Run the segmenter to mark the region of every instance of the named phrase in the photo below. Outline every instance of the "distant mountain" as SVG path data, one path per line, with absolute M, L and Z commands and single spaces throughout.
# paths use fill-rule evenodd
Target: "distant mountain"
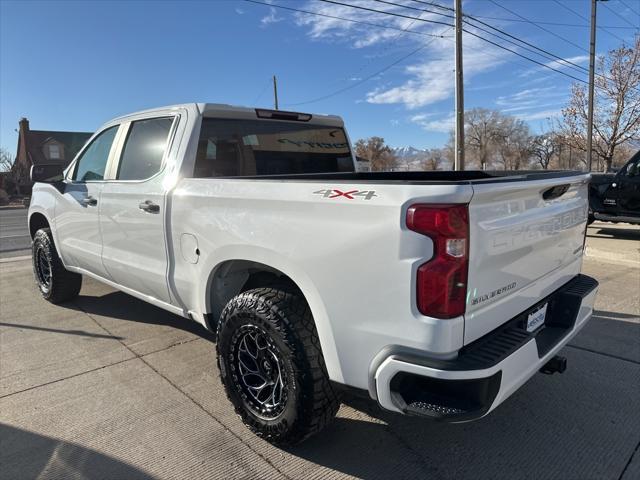
M 430 162 L 426 162 L 431 157 L 429 149 L 420 149 L 410 146 L 393 148 L 392 151 L 396 156 L 398 160 L 395 168 L 398 170 L 421 171 L 429 168 Z M 438 169 L 445 169 L 450 168 L 449 162 L 442 157 L 438 165 Z
M 398 158 L 403 159 L 407 159 L 413 157 L 422 157 L 426 153 L 426 149 L 418 149 L 414 147 L 410 146 L 401 147 L 393 148 L 392 151 Z

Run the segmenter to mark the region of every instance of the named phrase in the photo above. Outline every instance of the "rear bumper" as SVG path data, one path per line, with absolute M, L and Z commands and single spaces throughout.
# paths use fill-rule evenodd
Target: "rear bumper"
M 436 360 L 428 358 L 416 351 L 399 348 L 390 350 L 375 370 L 374 380 L 375 394 L 380 405 L 386 409 L 403 413 L 419 415 L 454 422 L 466 421 L 480 418 L 494 409 L 521 386 L 543 366 L 582 329 L 592 314 L 598 283 L 595 279 L 584 275 L 578 275 L 569 282 L 533 306 L 490 333 L 461 349 L 455 360 Z M 544 326 L 531 333 L 526 332 L 527 316 L 545 304 L 548 304 Z

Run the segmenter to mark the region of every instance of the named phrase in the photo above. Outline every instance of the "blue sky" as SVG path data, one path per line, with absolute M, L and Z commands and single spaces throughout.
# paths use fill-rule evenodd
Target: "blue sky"
M 45 2 L 0 0 L 0 145 L 15 154 L 18 118 L 28 116 L 32 129 L 93 131 L 111 117 L 146 108 L 193 101 L 272 107 L 271 75 L 278 75 L 281 109 L 342 115 L 353 139 L 380 134 L 393 146 L 433 147 L 445 143 L 452 123 L 454 83 L 452 29 L 442 25 L 351 9 L 314 0 L 258 0 L 391 27 L 386 29 L 247 3 L 239 0 L 189 1 L 95 1 Z M 548 119 L 558 115 L 569 93 L 572 80 L 465 34 L 465 107 L 495 108 L 526 120 L 535 132 L 546 127 Z M 559 0 L 579 15 L 574 14 L 553 0 L 498 0 L 509 12 L 489 0 L 466 0 L 463 5 L 465 12 L 586 68 L 589 30 L 585 27 L 589 13 L 589 0 Z M 599 5 L 598 23 L 608 30 L 598 30 L 598 53 L 620 46 L 621 39 L 631 41 L 639 23 L 640 0 L 611 0 Z M 400 8 L 371 0 L 339 0 L 427 20 L 449 21 L 435 14 Z M 585 80 L 587 75 L 509 45 L 509 48 Z M 514 13 L 543 24 L 546 31 L 520 20 Z M 430 8 L 413 0 L 392 0 L 416 8 Z M 388 66 L 387 70 L 363 83 L 366 78 Z M 439 5 L 451 6 L 452 0 L 438 0 Z

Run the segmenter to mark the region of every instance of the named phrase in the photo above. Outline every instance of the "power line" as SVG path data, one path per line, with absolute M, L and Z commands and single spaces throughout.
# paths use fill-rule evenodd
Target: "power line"
M 431 6 L 443 10 L 455 13 L 455 9 L 451 7 L 447 7 L 437 3 L 433 2 L 429 2 L 422 0 L 410 0 L 416 3 L 418 3 Z
M 370 75 L 355 83 L 326 95 L 307 101 L 289 104 L 289 106 L 295 106 L 304 105 L 321 101 L 340 94 L 356 87 L 381 74 L 385 72 L 408 58 L 421 51 L 431 44 L 436 39 L 431 39 L 423 45 L 416 49 L 401 57 L 395 61 Z
M 485 26 L 520 43 L 520 44 L 496 34 L 467 21 L 464 22 L 483 32 L 496 37 L 513 45 L 540 56 L 545 56 L 562 66 L 566 66 L 574 70 L 583 73 L 587 72 L 586 68 L 579 65 L 551 52 L 519 38 L 507 32 L 492 25 L 482 21 L 470 15 L 465 15 L 468 19 Z M 386 0 L 373 0 L 380 3 L 412 10 L 440 15 L 449 18 L 454 18 L 454 16 L 447 14 L 401 4 L 397 4 Z M 418 0 L 412 0 L 413 2 L 431 6 L 447 11 L 452 11 L 453 9 L 434 3 Z M 492 0 L 488 0 L 510 13 L 519 17 L 525 22 L 534 23 L 526 18 L 498 4 Z M 572 42 L 542 27 L 538 27 L 566 41 L 587 52 L 587 50 Z M 371 9 L 367 10 L 385 14 L 396 15 L 392 12 L 382 11 Z M 340 3 L 330 0 L 318 0 L 330 3 Z M 341 4 L 341 5 L 359 8 L 355 5 Z M 521 44 L 527 45 L 524 48 Z
M 563 63 L 570 68 L 583 73 L 587 72 L 587 69 L 579 65 L 540 47 L 524 40 L 490 24 L 477 19 L 473 16 L 469 15 L 464 15 L 465 17 L 483 25 L 513 40 L 499 36 L 499 35 L 486 29 L 473 24 L 465 19 L 466 24 L 475 28 L 483 32 L 496 37 L 513 45 L 538 55 L 546 57 L 555 61 L 560 64 Z M 421 11 L 427 11 L 433 13 L 438 13 L 428 10 L 424 10 L 406 5 L 399 5 L 409 9 Z M 437 6 L 439 5 L 417 0 L 412 0 L 417 3 Z M 384 3 L 391 3 L 383 0 L 375 0 Z M 516 42 L 527 45 L 524 47 Z M 447 7 L 440 7 L 447 10 Z M 447 16 L 446 14 L 439 14 Z
M 372 0 L 379 3 L 387 4 L 392 6 L 401 7 L 413 10 L 440 15 L 448 18 L 455 19 L 455 16 L 438 12 L 432 11 L 434 10 L 421 9 L 413 7 L 407 5 L 399 4 L 394 3 L 387 0 Z M 426 2 L 416 2 L 419 3 L 429 5 L 437 7 L 440 7 L 439 5 L 433 4 Z M 447 10 L 450 10 L 445 7 L 440 8 Z
M 484 22 L 479 21 L 472 16 L 468 16 L 469 18 L 473 18 L 475 21 L 487 26 L 513 38 L 520 42 L 524 43 L 533 47 L 550 55 L 563 62 L 574 66 L 573 70 L 581 69 L 581 71 L 588 72 L 586 68 L 579 65 L 573 62 L 569 61 L 550 52 L 523 40 L 517 38 L 507 32 L 503 31 Z M 497 4 L 494 0 L 487 0 L 490 2 L 502 8 L 524 20 L 535 25 L 535 23 L 523 16 L 506 8 L 501 5 Z M 603 74 L 597 73 L 596 72 L 596 76 L 605 80 L 611 80 L 611 78 Z M 564 38 L 557 35 L 553 32 L 552 32 L 539 26 L 537 27 L 552 34 L 560 38 Z M 415 2 L 424 3 L 419 0 L 411 0 Z M 579 47 L 586 52 L 589 52 L 585 48 Z M 483 30 L 475 25 L 472 25 L 476 28 Z M 556 2 L 558 0 L 552 0 Z
M 327 14 L 289 7 L 283 5 L 273 4 L 257 0 L 244 0 L 245 2 L 262 5 L 286 10 L 328 18 L 345 21 L 353 23 L 399 31 L 403 33 L 409 33 L 431 37 L 435 37 L 438 35 L 411 30 L 407 30 L 396 27 L 363 21 L 346 18 Z M 440 38 L 444 38 L 444 36 L 437 36 Z
M 408 29 L 411 25 L 417 21 L 427 21 L 420 18 L 397 15 L 413 20 L 405 29 L 392 28 L 401 32 L 394 40 L 398 38 L 405 33 L 417 33 L 433 37 L 428 42 L 416 49 L 401 57 L 390 64 L 355 83 L 328 94 L 307 101 L 288 104 L 288 106 L 296 106 L 314 103 L 324 100 L 354 88 L 383 73 L 427 47 L 437 38 L 449 38 L 443 34 L 447 31 L 443 30 L 440 34 L 426 34 L 422 32 L 416 32 Z M 367 22 L 355 21 L 348 19 L 320 13 L 303 10 L 276 4 L 271 4 L 255 0 L 244 0 L 250 3 L 259 4 L 291 11 L 349 21 L 356 23 L 363 23 L 372 26 L 384 26 Z M 345 6 L 351 7 L 355 6 L 345 4 Z M 386 14 L 387 12 L 377 12 Z M 326 2 L 329 3 L 337 3 L 335 2 Z
M 525 18 L 511 18 L 488 16 L 474 14 L 473 17 L 478 18 L 493 20 L 528 23 L 536 25 L 564 26 L 573 27 L 589 28 L 591 26 L 587 23 L 583 24 L 574 24 L 568 23 L 533 20 Z M 423 4 L 442 9 L 442 10 L 455 11 L 452 8 L 443 6 L 433 2 L 429 2 L 422 0 L 409 0 L 418 3 Z M 597 28 L 602 29 L 630 29 L 637 30 L 639 27 L 633 26 L 607 25 L 598 25 Z M 636 13 L 633 9 L 623 2 L 623 0 L 617 0 L 631 10 L 632 12 Z M 587 21 L 589 20 L 585 17 L 581 17 Z M 470 15 L 466 14 L 464 15 L 468 16 Z
M 412 26 L 420 19 L 421 15 L 417 15 L 419 17 L 413 20 L 400 32 L 395 36 L 385 43 L 385 47 L 381 53 L 383 53 L 389 49 L 393 43 L 394 43 L 408 31 L 408 29 Z M 353 78 L 361 72 L 378 58 L 379 58 L 383 55 L 379 55 L 376 57 L 372 55 L 369 61 L 360 66 L 357 70 L 353 73 L 347 78 Z M 341 79 L 346 81 L 346 78 Z
M 512 50 L 500 44 L 490 40 L 466 29 L 463 29 L 464 32 L 495 46 L 543 67 L 582 83 L 589 83 L 584 80 L 562 71 Z M 417 17 L 412 17 L 392 12 L 378 10 L 360 6 L 347 4 L 335 1 L 336 0 L 317 0 L 319 1 L 349 7 L 356 9 L 361 9 L 373 12 L 387 15 L 398 16 L 405 18 L 410 18 L 414 19 Z M 431 23 L 436 22 L 432 20 L 420 19 L 420 21 Z M 404 6 L 402 5 L 394 4 L 397 6 Z M 449 24 L 445 23 L 445 25 L 450 26 Z M 408 7 L 413 9 L 415 7 Z
M 498 3 L 493 0 L 488 0 L 493 4 L 519 18 L 556 37 L 562 40 L 583 51 L 588 53 L 588 50 L 579 45 L 552 31 L 546 28 L 541 26 L 517 13 L 502 5 Z
M 632 24 L 628 19 L 621 15 L 612 8 L 607 5 L 607 4 L 603 2 L 604 6 L 615 15 L 623 21 L 631 26 L 637 28 L 635 29 L 640 29 L 637 25 Z M 630 10 L 635 13 L 631 8 Z
M 519 42 L 534 48 L 527 47 L 510 40 L 502 37 L 481 27 L 465 21 L 466 24 L 473 27 L 478 30 L 494 36 L 515 46 L 537 55 L 544 57 L 551 60 L 561 66 L 569 68 L 580 73 L 587 73 L 587 69 L 571 61 L 540 48 L 530 43 L 513 36 L 505 32 L 504 35 L 514 38 Z
M 271 79 L 269 79 L 267 83 L 265 83 L 264 87 L 259 94 L 251 104 L 254 105 L 260 100 L 266 91 L 267 89 L 271 84 Z
M 313 103 L 329 98 L 354 88 L 383 73 L 399 63 L 422 50 L 432 43 L 436 38 L 430 39 L 430 41 L 363 79 L 353 84 L 331 93 L 308 101 L 291 104 L 292 106 Z M 466 29 L 464 29 L 464 32 L 494 46 L 542 67 L 560 74 L 572 79 L 580 83 L 587 84 L 589 83 L 582 79 L 552 67 L 551 66 L 529 57 Z M 378 10 L 358 5 L 352 5 L 332 0 L 316 0 L 321 2 L 339 5 L 355 9 L 368 11 L 391 16 L 410 19 L 427 23 L 437 23 L 452 27 L 448 23 L 418 18 L 392 12 Z M 264 3 L 256 0 L 244 0 L 252 3 L 256 3 L 272 7 L 298 11 L 300 10 L 289 7 L 285 7 L 281 5 Z M 316 12 L 301 11 L 303 13 L 316 14 Z M 439 38 L 447 38 L 441 34 L 435 36 Z M 471 24 L 475 28 L 479 27 Z
M 377 10 L 359 5 L 353 5 L 340 2 L 333 0 L 316 0 L 321 2 L 343 6 L 366 11 L 383 14 L 389 15 L 397 17 L 410 19 L 414 19 L 417 17 L 412 17 L 407 15 L 386 11 Z M 453 27 L 453 24 L 448 23 L 435 20 L 420 19 L 420 21 L 428 23 L 444 25 L 449 27 Z
M 618 0 L 621 4 L 635 14 L 640 16 L 640 10 L 638 11 L 637 11 L 630 6 L 624 1 L 622 0 Z M 639 27 L 635 26 L 632 28 L 636 29 Z
M 517 19 L 519 18 L 514 18 L 498 17 L 481 15 L 473 14 L 474 18 L 478 18 L 492 20 L 513 22 L 524 23 L 532 23 L 542 25 L 569 27 L 589 28 L 590 26 L 587 24 L 579 24 L 565 23 L 527 20 Z M 638 27 L 615 26 L 607 25 L 608 26 L 599 25 L 598 28 L 617 29 L 631 29 L 635 30 Z
M 463 29 L 464 32 L 469 34 L 495 46 L 543 67 L 582 83 L 589 83 L 584 80 L 562 71 L 554 68 L 546 64 L 526 56 L 488 39 L 466 29 Z M 398 16 L 405 18 L 410 18 L 414 19 L 417 17 L 412 17 L 392 12 L 378 10 L 360 6 L 347 4 L 335 1 L 336 0 L 317 0 L 326 3 L 336 4 L 357 9 L 361 9 L 373 12 L 387 15 Z M 433 23 L 433 20 L 420 19 L 421 22 Z M 394 4 L 397 6 L 403 6 L 401 5 Z M 450 26 L 450 25 L 445 23 L 445 25 Z
M 588 84 L 588 82 L 584 80 L 562 71 L 554 68 L 546 64 L 526 56 L 497 43 L 483 37 L 472 32 L 468 30 L 464 29 L 463 31 L 468 34 L 502 49 L 518 56 L 543 67 L 573 79 L 584 84 Z
M 562 3 L 557 0 L 553 0 L 553 2 L 562 7 L 566 10 L 570 12 L 588 22 L 590 22 L 590 19 L 589 19 L 573 9 Z M 614 33 L 602 27 L 597 27 L 599 28 L 603 31 L 616 38 L 624 42 L 625 40 Z

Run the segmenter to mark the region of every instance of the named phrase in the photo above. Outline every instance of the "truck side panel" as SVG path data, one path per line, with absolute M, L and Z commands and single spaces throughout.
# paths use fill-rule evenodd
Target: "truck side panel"
M 378 352 L 388 345 L 400 344 L 447 356 L 461 347 L 463 340 L 463 319 L 437 320 L 420 315 L 415 306 L 415 269 L 432 255 L 432 243 L 428 238 L 408 230 L 404 225 L 406 209 L 412 203 L 468 203 L 472 192 L 470 185 L 347 185 L 339 183 L 228 179 L 185 179 L 180 181 L 172 195 L 171 220 L 175 289 L 180 301 L 197 315 L 220 311 L 211 302 L 210 286 L 212 274 L 223 262 L 235 259 L 253 261 L 277 269 L 290 277 L 301 289 L 311 306 L 331 379 L 366 389 L 369 363 Z M 189 250 L 196 244 L 200 254 L 196 259 Z

